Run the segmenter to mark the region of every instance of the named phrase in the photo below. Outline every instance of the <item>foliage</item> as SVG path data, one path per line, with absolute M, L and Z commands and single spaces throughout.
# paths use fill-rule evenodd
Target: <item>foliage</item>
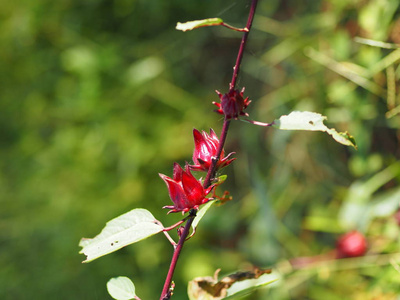
M 135 287 L 131 280 L 129 278 L 122 276 L 110 279 L 107 283 L 107 289 L 109 293 L 114 299 L 121 300 L 125 300 L 134 299 L 136 296 L 135 291 Z
M 151 213 L 144 209 L 134 209 L 108 222 L 99 235 L 92 239 L 85 238 L 81 239 L 79 246 L 83 248 L 80 252 L 85 254 L 87 258 L 84 262 L 88 262 L 118 250 L 130 244 L 138 242 L 162 231 L 163 227 L 157 223 L 157 221 Z
M 108 299 L 105 283 L 112 277 L 123 274 L 133 279 L 142 300 L 158 297 L 170 256 L 159 256 L 172 250 L 161 234 L 84 266 L 75 243 L 82 236 L 94 236 L 106 221 L 137 207 L 145 207 L 166 225 L 172 223 L 161 208 L 167 201 L 164 184 L 156 172 L 170 173 L 172 161 L 184 162 L 191 154 L 192 144 L 190 132 L 195 127 L 201 129 L 218 128 L 218 116 L 209 113 L 217 96 L 213 91 L 226 89 L 241 33 L 216 27 L 202 28 L 185 34 L 175 30 L 176 22 L 216 16 L 239 28 L 247 13 L 247 2 L 193 1 L 53 1 L 1 2 L 0 52 L 2 69 L 1 83 L 0 154 L 1 219 L 0 292 L 1 299 Z M 392 43 L 399 43 L 398 2 L 389 0 L 317 1 L 260 1 L 239 81 L 253 101 L 248 113 L 256 120 L 269 121 L 294 110 L 320 112 L 340 131 L 349 131 L 357 139 L 358 151 L 338 145 L 324 134 L 272 130 L 238 122 L 233 124 L 225 150 L 238 152 L 237 159 L 228 169 L 227 188 L 235 198 L 222 207 L 212 206 L 185 250 L 175 281 L 179 287 L 196 277 L 212 275 L 218 267 L 227 275 L 252 264 L 272 268 L 280 277 L 273 289 L 260 289 L 245 299 L 286 299 L 395 298 L 399 283 L 399 227 L 393 216 L 397 207 L 399 175 L 399 101 L 396 88 L 399 80 L 399 50 Z M 292 269 L 288 263 L 293 258 L 320 254 L 334 248 L 337 235 L 352 229 L 359 229 L 366 235 L 370 246 L 366 256 L 343 261 L 316 264 L 305 269 Z M 186 290 L 175 289 L 176 299 L 186 299 Z

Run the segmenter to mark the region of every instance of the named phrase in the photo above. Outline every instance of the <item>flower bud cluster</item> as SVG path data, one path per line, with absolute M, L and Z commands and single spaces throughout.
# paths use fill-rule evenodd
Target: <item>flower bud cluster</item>
M 208 187 L 204 187 L 201 181 L 196 179 L 191 172 L 191 170 L 208 172 L 214 160 L 217 160 L 215 169 L 217 170 L 230 164 L 235 158 L 230 157 L 235 153 L 231 153 L 224 157 L 224 151 L 222 150 L 219 158 L 217 159 L 220 142 L 214 131 L 210 128 L 210 134 L 206 133 L 205 131 L 201 132 L 194 128 L 193 132 L 195 147 L 193 154 L 193 165 L 186 164 L 184 170 L 178 163 L 174 163 L 173 177 L 171 178 L 163 174 L 159 174 L 166 184 L 169 192 L 169 195 L 174 205 L 170 206 L 165 206 L 164 208 L 170 209 L 169 213 L 176 212 L 180 212 L 185 213 L 192 209 L 198 209 L 199 206 L 207 202 L 212 199 L 206 197 L 215 186 L 215 184 Z

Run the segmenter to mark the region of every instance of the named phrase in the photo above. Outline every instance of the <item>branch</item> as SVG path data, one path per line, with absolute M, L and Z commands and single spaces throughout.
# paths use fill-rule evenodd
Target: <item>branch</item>
M 173 275 L 180 253 L 189 233 L 191 225 L 196 215 L 197 210 L 193 209 L 189 212 L 189 216 L 183 230 L 180 235 L 179 241 L 174 250 L 168 273 L 164 285 L 161 295 L 160 300 L 168 300 L 172 296 L 172 292 L 170 289 Z M 252 2 L 246 27 L 247 31 L 244 32 L 238 53 L 230 87 L 230 91 L 234 91 L 237 77 L 238 76 L 243 55 L 247 40 L 252 24 L 258 0 L 252 0 Z M 225 118 L 219 141 L 220 142 L 216 157 L 213 160 L 203 184 L 203 188 L 208 188 L 211 184 L 212 180 L 215 176 L 217 163 L 221 155 L 226 139 L 230 124 L 230 120 Z
M 249 29 L 243 35 L 238 54 L 232 78 L 230 85 L 230 92 L 232 92 L 235 88 L 237 78 L 239 73 L 241 62 L 243 57 L 244 51 L 250 31 L 254 17 L 255 11 L 257 6 L 258 0 L 252 0 L 252 2 L 246 27 L 244 28 Z

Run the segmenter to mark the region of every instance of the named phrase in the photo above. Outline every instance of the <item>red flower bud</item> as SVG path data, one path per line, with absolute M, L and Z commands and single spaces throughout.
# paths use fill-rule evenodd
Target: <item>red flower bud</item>
M 183 214 L 191 209 L 197 209 L 199 205 L 203 204 L 211 200 L 205 196 L 211 191 L 214 186 L 213 185 L 206 189 L 204 189 L 200 181 L 197 180 L 191 173 L 188 165 L 187 164 L 185 170 L 182 169 L 178 163 L 174 163 L 173 179 L 162 174 L 158 175 L 163 179 L 167 186 L 169 191 L 169 195 L 174 204 L 173 206 L 165 206 L 164 208 L 172 209 L 169 212 L 169 213 L 182 211 Z
M 355 257 L 362 256 L 366 253 L 367 247 L 367 243 L 366 239 L 363 234 L 357 231 L 352 231 L 342 236 L 338 239 L 336 247 L 337 251 L 337 258 Z
M 210 128 L 210 136 L 203 130 L 201 134 L 197 129 L 194 129 L 193 132 L 195 147 L 193 155 L 193 159 L 194 165 L 190 165 L 190 169 L 197 171 L 203 171 L 207 172 L 212 162 L 212 158 L 216 159 L 217 152 L 219 145 L 219 140 L 217 136 L 214 131 Z M 231 153 L 225 158 L 223 149 L 217 164 L 217 169 L 222 168 L 230 164 L 235 158 L 230 159 L 230 156 L 235 153 Z
M 230 91 L 223 95 L 218 91 L 216 91 L 219 96 L 221 103 L 212 102 L 219 108 L 215 112 L 222 114 L 228 119 L 232 119 L 232 118 L 236 119 L 240 116 L 249 116 L 244 111 L 251 102 L 248 98 L 243 99 L 244 87 L 242 91 L 236 90 Z

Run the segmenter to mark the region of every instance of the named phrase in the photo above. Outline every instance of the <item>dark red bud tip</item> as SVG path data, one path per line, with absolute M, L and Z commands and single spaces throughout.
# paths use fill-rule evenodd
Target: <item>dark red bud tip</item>
M 337 251 L 337 258 L 341 258 L 354 257 L 362 256 L 366 253 L 367 249 L 367 243 L 366 239 L 363 234 L 357 231 L 352 231 L 342 236 L 338 239 L 336 247 Z
M 244 111 L 251 102 L 248 98 L 243 98 L 244 89 L 243 87 L 242 91 L 236 90 L 232 90 L 225 94 L 221 94 L 219 91 L 216 91 L 220 99 L 220 103 L 213 102 L 219 109 L 215 111 L 220 114 L 224 114 L 226 119 L 237 119 L 241 116 L 249 116 Z

